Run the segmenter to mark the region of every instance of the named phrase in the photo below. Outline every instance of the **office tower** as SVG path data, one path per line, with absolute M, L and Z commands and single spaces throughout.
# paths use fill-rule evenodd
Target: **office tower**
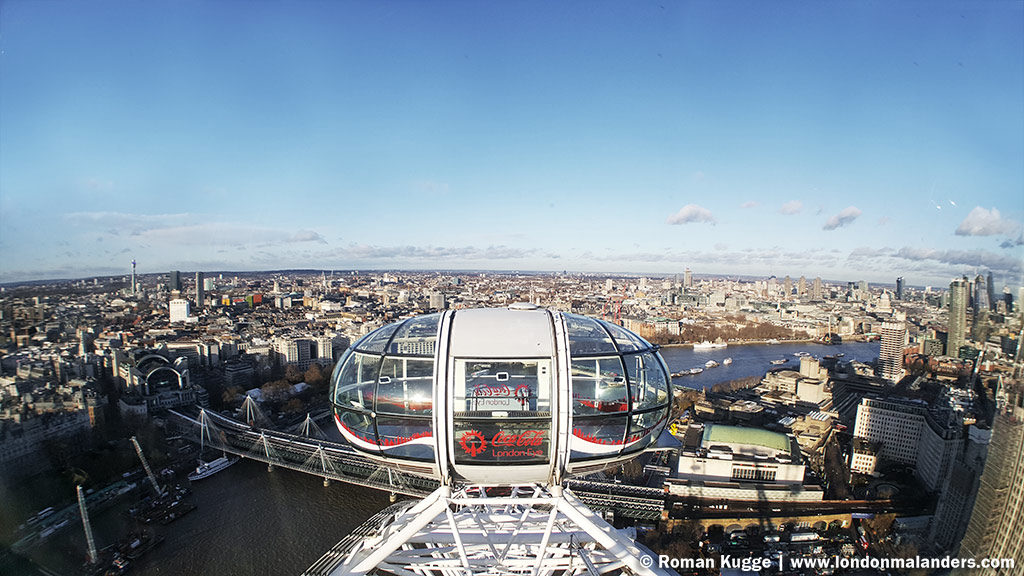
M 798 281 L 797 288 L 798 295 L 803 296 L 807 293 L 807 281 L 805 276 L 801 276 Z
M 182 299 L 174 299 L 169 301 L 169 315 L 171 323 L 180 322 L 185 322 L 189 316 L 190 310 L 189 301 Z
M 892 383 L 898 383 L 905 374 L 903 363 L 903 350 L 906 343 L 907 332 L 905 321 L 905 314 L 901 312 L 895 312 L 890 320 L 883 322 L 881 332 L 881 345 L 879 361 L 882 378 Z
M 994 282 L 992 273 L 990 271 L 987 276 L 987 280 L 986 285 L 987 289 L 987 293 L 990 310 L 994 309 L 996 301 L 994 289 Z
M 949 312 L 948 321 L 949 328 L 946 352 L 948 356 L 957 356 L 960 348 L 965 343 L 966 329 L 966 316 L 968 293 L 967 278 L 961 278 L 953 281 L 950 285 Z
M 437 291 L 433 291 L 429 293 L 429 308 L 433 310 L 442 310 L 446 308 L 445 295 L 441 292 Z
M 896 280 L 896 291 L 895 298 L 902 301 L 904 298 L 904 278 L 899 276 Z
M 823 300 L 823 288 L 822 281 L 820 277 L 816 277 L 813 283 L 812 292 L 812 298 L 815 300 Z
M 1008 286 L 1004 286 L 1002 297 L 1005 304 L 1007 313 L 1011 315 L 1014 311 L 1013 304 L 1013 296 L 1009 287 Z
M 1014 383 L 1005 395 L 997 394 L 997 413 L 993 423 L 992 436 L 971 517 L 958 555 L 963 558 L 994 558 L 1013 559 L 1017 570 L 984 568 L 960 572 L 980 576 L 1020 574 L 1020 567 L 1024 566 L 1024 539 L 1020 538 L 1024 530 L 1024 390 L 1019 383 Z
M 912 400 L 863 398 L 858 407 L 853 436 L 881 446 L 878 456 L 879 460 L 914 466 L 915 475 L 930 492 L 935 492 L 945 483 L 956 455 L 962 449 L 963 441 L 959 420 L 949 417 L 949 411 L 931 411 L 925 406 Z
M 196 272 L 196 305 L 197 309 L 201 309 L 204 305 L 205 294 L 203 282 L 204 278 L 204 274 L 201 272 Z
M 986 286 L 986 279 L 980 274 L 975 278 L 974 287 L 974 316 L 977 317 L 983 312 L 987 312 L 989 309 L 989 293 Z
M 169 290 L 176 290 L 180 291 L 182 288 L 181 280 L 179 271 L 174 270 L 169 273 Z
M 783 281 L 783 289 L 784 295 L 788 298 L 792 295 L 792 282 L 791 277 L 787 275 Z
M 692 271 L 687 267 L 684 271 L 684 288 L 692 288 Z

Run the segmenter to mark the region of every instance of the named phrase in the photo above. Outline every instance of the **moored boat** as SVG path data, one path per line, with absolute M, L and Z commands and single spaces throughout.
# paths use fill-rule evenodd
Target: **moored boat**
M 696 351 L 708 350 L 726 348 L 729 344 L 722 342 L 724 343 L 705 341 L 693 344 L 693 349 Z
M 776 360 L 769 361 L 773 365 L 781 365 L 786 363 L 790 360 L 788 358 L 785 358 Z
M 734 360 L 730 357 L 727 358 L 726 358 L 722 361 L 722 365 L 731 365 L 733 361 Z

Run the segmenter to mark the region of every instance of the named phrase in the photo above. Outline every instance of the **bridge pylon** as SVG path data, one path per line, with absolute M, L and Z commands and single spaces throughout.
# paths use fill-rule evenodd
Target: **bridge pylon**
M 296 434 L 302 436 L 309 438 L 321 440 L 325 440 L 327 439 L 326 435 L 320 427 L 315 422 L 312 418 L 310 413 L 307 413 L 307 418 L 294 429 Z

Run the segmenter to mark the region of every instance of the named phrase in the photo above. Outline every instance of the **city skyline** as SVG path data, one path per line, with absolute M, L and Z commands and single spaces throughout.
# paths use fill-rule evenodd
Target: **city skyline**
M 370 269 L 472 269 L 671 274 L 690 268 L 697 274 L 824 278 L 946 287 L 953 278 L 992 271 L 997 289 L 1020 286 L 1024 272 L 1024 7 L 1020 3 L 859 5 L 788 4 L 786 12 L 752 3 L 508 5 L 432 4 L 194 4 L 102 2 L 83 6 L 13 1 L 0 10 L 0 282 L 127 274 L 134 259 L 141 275 L 177 270 Z

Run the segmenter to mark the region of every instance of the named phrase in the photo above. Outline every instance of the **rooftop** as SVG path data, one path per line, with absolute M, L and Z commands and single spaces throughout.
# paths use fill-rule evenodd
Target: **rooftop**
M 711 424 L 706 424 L 702 444 L 705 448 L 714 444 L 730 444 L 751 445 L 765 447 L 778 452 L 790 452 L 790 442 L 786 435 L 761 429 Z

